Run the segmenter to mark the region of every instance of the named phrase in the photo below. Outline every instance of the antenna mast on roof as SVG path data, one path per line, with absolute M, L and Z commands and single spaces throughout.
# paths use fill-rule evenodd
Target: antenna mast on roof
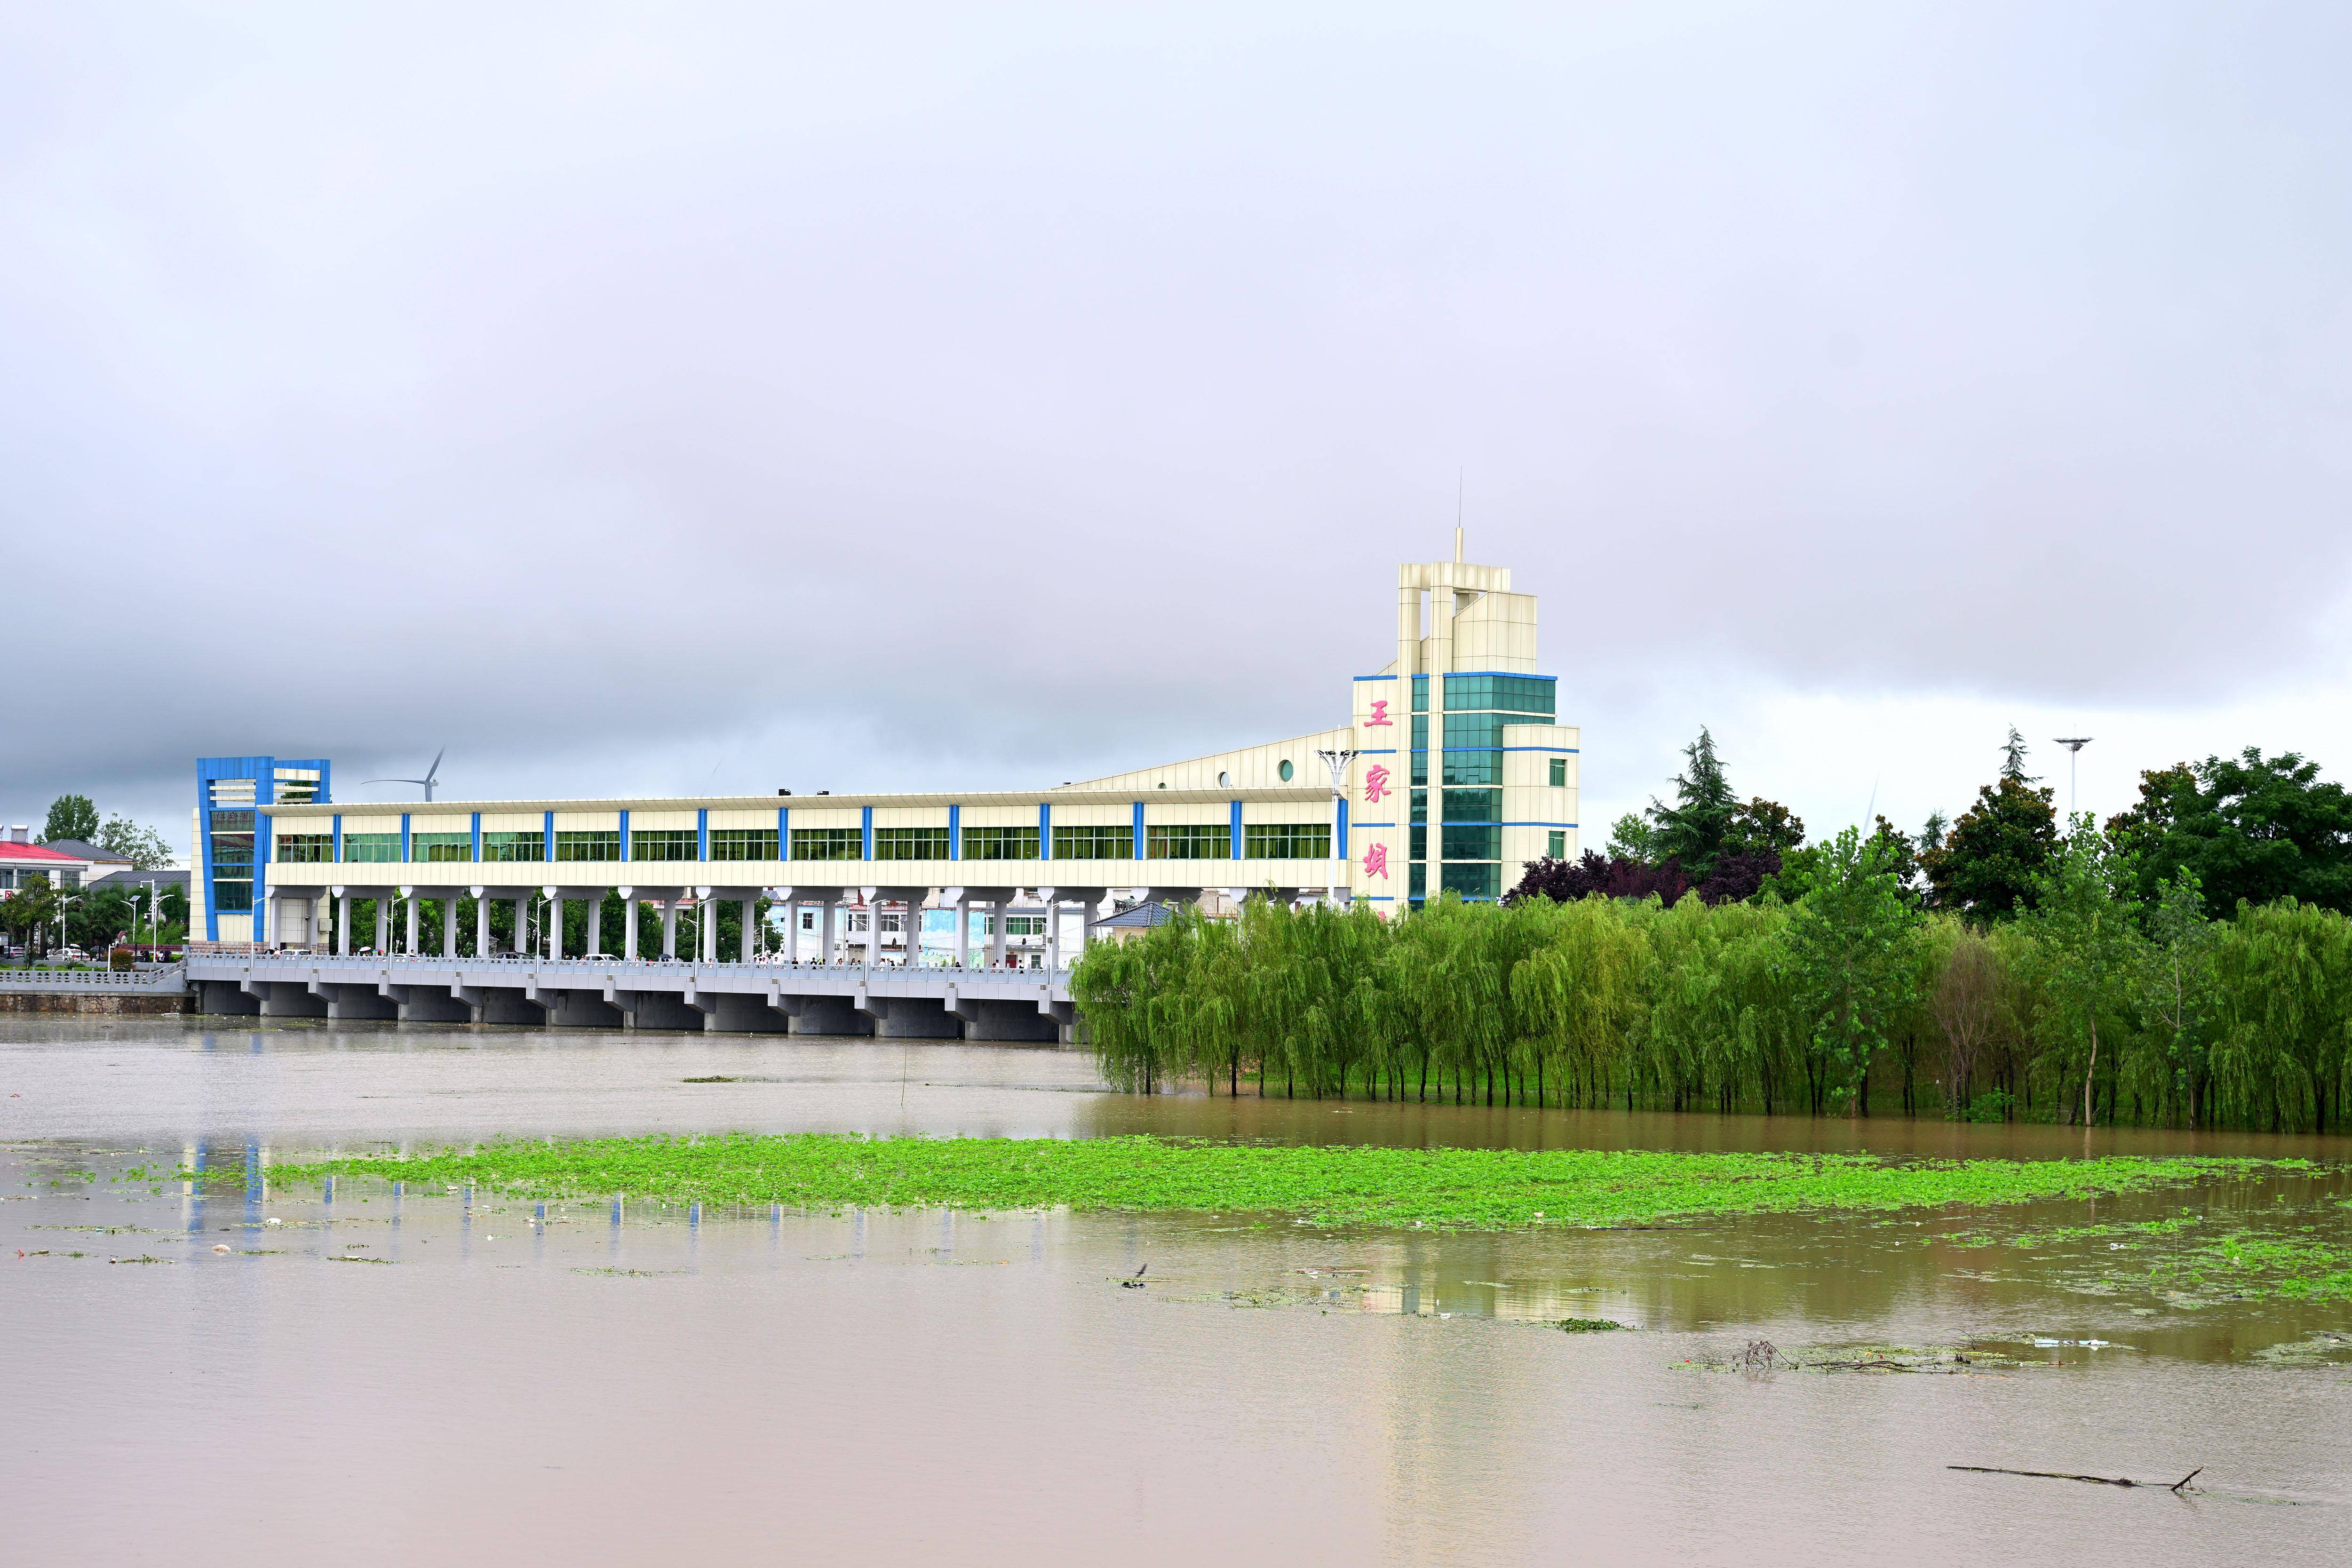
M 1454 532 L 1454 559 L 1455 563 L 1464 563 L 1463 498 L 1466 479 L 1466 468 L 1457 472 L 1457 524 Z

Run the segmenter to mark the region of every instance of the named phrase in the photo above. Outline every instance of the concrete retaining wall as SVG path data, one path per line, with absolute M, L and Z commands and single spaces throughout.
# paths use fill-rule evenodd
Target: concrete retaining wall
M 192 1013 L 191 998 L 180 993 L 52 993 L 0 991 L 0 1015 L 156 1016 Z

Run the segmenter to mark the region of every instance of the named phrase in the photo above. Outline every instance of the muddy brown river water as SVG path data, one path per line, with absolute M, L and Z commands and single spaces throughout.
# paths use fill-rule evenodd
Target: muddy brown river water
M 1108 1093 L 1083 1054 L 996 1047 L 304 1025 L 257 1030 L 170 1020 L 0 1025 L 0 1559 L 13 1563 L 2336 1563 L 2352 1553 L 2352 1308 L 2119 1285 L 2110 1227 L 2179 1213 L 2347 1215 L 2352 1145 L 2340 1141 L 1404 1106 Z M 844 1214 L 527 1201 L 372 1184 L 279 1187 L 270 1166 L 312 1153 L 527 1136 L 702 1130 L 1072 1136 L 1139 1131 L 1264 1139 L 1543 1146 L 1811 1149 L 2055 1157 L 2091 1152 L 2299 1154 L 2326 1162 L 2315 1174 L 2000 1215 L 2071 1238 L 2032 1248 L 1961 1245 L 1946 1220 L 1907 1215 L 1762 1216 L 1611 1232 L 1328 1231 L 1237 1215 Z M 1956 1463 L 2169 1480 L 2201 1466 L 2197 1495 L 1948 1470 Z M 1803 1363 L 1904 1357 L 1937 1371 L 1724 1370 L 1764 1339 Z M 227 1179 L 155 1184 L 125 1173 L 199 1165 Z M 1566 1318 L 1616 1320 L 1625 1331 L 1563 1333 Z

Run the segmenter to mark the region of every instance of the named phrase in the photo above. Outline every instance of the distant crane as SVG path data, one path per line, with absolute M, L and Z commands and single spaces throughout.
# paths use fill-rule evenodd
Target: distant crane
M 433 800 L 439 765 L 446 753 L 446 746 L 436 755 L 424 778 L 382 778 L 361 781 L 364 784 L 385 782 L 399 782 L 417 784 L 423 787 L 425 802 L 429 803 Z
M 2070 752 L 2070 818 L 2079 807 L 2079 795 L 2076 778 L 2076 760 L 2082 748 L 2091 742 L 2092 737 L 2063 738 L 2053 738 L 2053 743 L 2066 746 Z

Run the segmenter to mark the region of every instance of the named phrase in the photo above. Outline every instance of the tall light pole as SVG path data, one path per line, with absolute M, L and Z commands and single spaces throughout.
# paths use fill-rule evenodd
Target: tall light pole
M 2062 738 L 2053 738 L 2053 743 L 2066 746 L 2070 752 L 2070 818 L 2078 810 L 2079 797 L 2076 760 L 2082 748 L 2091 742 L 2093 737 Z
M 1329 770 L 1333 797 L 1333 811 L 1330 837 L 1331 861 L 1327 900 L 1336 904 L 1341 882 L 1340 858 L 1340 819 L 1345 802 L 1347 771 L 1360 752 L 1355 749 L 1318 749 L 1316 753 Z M 1236 859 L 1241 858 L 1242 845 L 1232 846 Z

